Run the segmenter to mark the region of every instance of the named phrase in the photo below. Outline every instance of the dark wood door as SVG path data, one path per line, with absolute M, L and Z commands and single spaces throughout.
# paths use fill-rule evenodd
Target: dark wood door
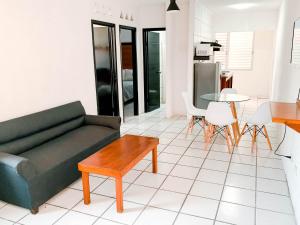
M 149 112 L 159 108 L 160 106 L 160 33 L 150 31 L 145 34 L 145 66 L 146 64 L 145 73 L 145 108 L 146 112 Z

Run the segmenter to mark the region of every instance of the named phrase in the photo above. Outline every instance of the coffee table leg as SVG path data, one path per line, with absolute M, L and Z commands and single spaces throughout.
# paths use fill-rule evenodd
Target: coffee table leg
M 89 203 L 90 205 L 90 193 L 89 178 L 89 173 L 85 172 L 82 172 L 82 184 L 83 188 L 84 200 L 84 204 L 88 205 Z
M 153 173 L 157 173 L 157 147 L 155 147 L 152 151 L 152 169 Z
M 118 177 L 117 179 L 116 177 L 116 201 L 117 211 L 118 213 L 122 213 L 123 211 L 123 198 L 122 181 L 122 177 Z

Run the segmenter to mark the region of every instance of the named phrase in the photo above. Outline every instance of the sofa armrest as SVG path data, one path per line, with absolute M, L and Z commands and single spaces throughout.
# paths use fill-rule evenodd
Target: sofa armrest
M 118 130 L 120 130 L 121 120 L 122 119 L 118 116 L 100 116 L 90 115 L 86 115 L 85 118 L 85 124 L 88 125 L 96 125 L 108 127 Z
M 0 169 L 3 171 L 8 170 L 13 171 L 18 175 L 22 177 L 26 180 L 29 180 L 38 174 L 33 164 L 27 159 L 19 156 L 6 153 L 2 152 L 0 152 Z

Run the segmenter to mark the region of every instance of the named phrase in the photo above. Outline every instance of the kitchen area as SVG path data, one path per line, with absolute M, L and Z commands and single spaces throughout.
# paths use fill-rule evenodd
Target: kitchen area
M 221 62 L 215 62 L 215 52 L 225 51 L 224 50 L 221 44 L 219 44 L 217 40 L 214 42 L 202 42 L 196 45 L 195 51 L 194 62 L 194 104 L 197 108 L 206 109 L 209 103 L 210 102 L 200 97 L 209 93 L 219 93 L 225 88 L 232 88 L 234 76 L 233 72 L 222 70 L 222 66 Z

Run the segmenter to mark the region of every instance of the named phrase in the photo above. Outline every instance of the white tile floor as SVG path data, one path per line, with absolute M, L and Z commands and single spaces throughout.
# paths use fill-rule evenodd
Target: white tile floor
M 123 224 L 134 225 L 226 225 L 230 224 L 243 225 L 296 225 L 285 176 L 280 159 L 267 149 L 267 145 L 264 138 L 259 138 L 256 151 L 252 153 L 250 147 L 250 136 L 245 136 L 232 155 L 227 153 L 227 147 L 224 140 L 218 137 L 208 149 L 204 150 L 203 134 L 200 128 L 196 127 L 191 135 L 185 136 L 186 118 L 178 116 L 170 119 L 165 118 L 164 108 L 150 113 L 132 118 L 121 127 L 122 134 L 138 134 L 148 136 L 158 136 L 160 140 L 158 161 L 159 175 L 152 174 L 151 156 L 149 155 L 124 177 L 124 204 L 125 210 L 123 214 L 116 213 L 115 198 L 115 185 L 113 179 L 95 175 L 91 176 L 92 203 L 87 206 L 83 205 L 81 179 L 74 183 L 40 207 L 40 212 L 36 215 L 31 215 L 29 211 L 0 201 L 0 225 L 12 224 L 35 225 L 91 225 L 119 225 Z M 240 118 L 252 113 L 261 101 L 253 100 L 241 106 L 239 113 Z M 270 125 L 268 129 L 272 137 L 273 146 L 277 145 L 275 125 Z

